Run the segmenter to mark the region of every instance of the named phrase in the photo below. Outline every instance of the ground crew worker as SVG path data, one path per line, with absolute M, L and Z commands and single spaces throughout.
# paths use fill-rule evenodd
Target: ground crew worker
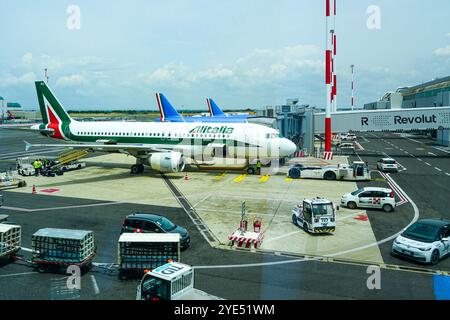
M 38 160 L 39 169 L 39 173 L 42 174 L 43 163 L 41 159 Z
M 260 160 L 257 160 L 257 174 L 260 175 L 261 175 L 261 172 L 262 164 Z
M 37 158 L 33 163 L 33 166 L 35 170 L 35 176 L 38 176 L 39 174 L 39 162 Z

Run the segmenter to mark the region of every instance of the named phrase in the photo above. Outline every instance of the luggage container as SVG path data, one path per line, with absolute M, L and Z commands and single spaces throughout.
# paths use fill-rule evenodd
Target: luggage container
M 141 277 L 145 272 L 156 268 L 165 264 L 169 261 L 179 261 L 180 257 L 180 243 L 179 234 L 165 233 L 158 234 L 148 233 L 125 233 L 120 236 L 118 244 L 118 254 L 119 278 L 123 280 L 133 277 Z
M 0 259 L 10 259 L 14 257 L 19 250 L 20 252 L 21 244 L 21 226 L 17 225 L 6 224 L 0 223 Z
M 71 265 L 79 266 L 83 271 L 87 271 L 92 263 L 96 250 L 93 231 L 65 229 L 44 228 L 37 231 L 32 237 L 32 244 L 33 256 L 32 261 L 39 272 L 46 272 L 52 270 L 56 271 L 59 269 L 66 268 Z

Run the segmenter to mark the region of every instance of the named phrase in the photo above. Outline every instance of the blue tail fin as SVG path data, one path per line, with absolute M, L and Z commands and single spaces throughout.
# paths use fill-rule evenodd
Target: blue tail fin
M 156 96 L 157 101 L 160 112 L 160 121 L 171 121 L 175 122 L 184 121 L 182 117 L 170 103 L 165 96 L 161 93 L 157 93 Z
M 207 98 L 207 102 L 209 111 L 211 117 L 216 116 L 227 116 L 217 105 L 213 100 L 212 98 Z

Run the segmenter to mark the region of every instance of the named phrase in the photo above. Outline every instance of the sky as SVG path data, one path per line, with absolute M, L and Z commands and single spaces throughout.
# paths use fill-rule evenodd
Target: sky
M 134 109 L 157 110 L 155 92 L 163 92 L 176 108 L 206 109 L 206 97 L 212 97 L 223 109 L 254 108 L 283 104 L 288 98 L 299 98 L 301 103 L 321 107 L 325 106 L 324 62 L 325 38 L 325 0 L 181 0 L 159 1 L 153 0 L 103 1 L 93 0 L 49 1 L 16 1 L 0 0 L 0 37 L 2 41 L 0 53 L 0 95 L 9 101 L 19 102 L 27 109 L 37 109 L 34 81 L 43 80 L 44 68 L 48 68 L 50 87 L 67 109 Z M 450 0 L 337 0 L 336 33 L 338 38 L 336 64 L 338 80 L 338 108 L 350 107 L 351 87 L 350 65 L 355 64 L 355 101 L 357 107 L 380 98 L 384 93 L 402 86 L 413 85 L 450 74 Z

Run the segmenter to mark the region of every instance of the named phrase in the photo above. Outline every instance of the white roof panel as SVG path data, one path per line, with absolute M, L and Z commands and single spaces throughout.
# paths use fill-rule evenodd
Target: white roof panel
M 124 233 L 119 237 L 119 242 L 179 242 L 180 235 L 177 233 Z
M 2 224 L 0 222 L 0 232 L 6 232 L 12 229 L 16 228 L 20 228 L 20 226 L 18 225 Z
M 151 274 L 157 274 L 158 276 L 167 280 L 169 280 L 173 279 L 186 272 L 192 269 L 192 267 L 188 265 L 176 262 L 171 262 L 157 268 L 152 271 L 151 270 Z

